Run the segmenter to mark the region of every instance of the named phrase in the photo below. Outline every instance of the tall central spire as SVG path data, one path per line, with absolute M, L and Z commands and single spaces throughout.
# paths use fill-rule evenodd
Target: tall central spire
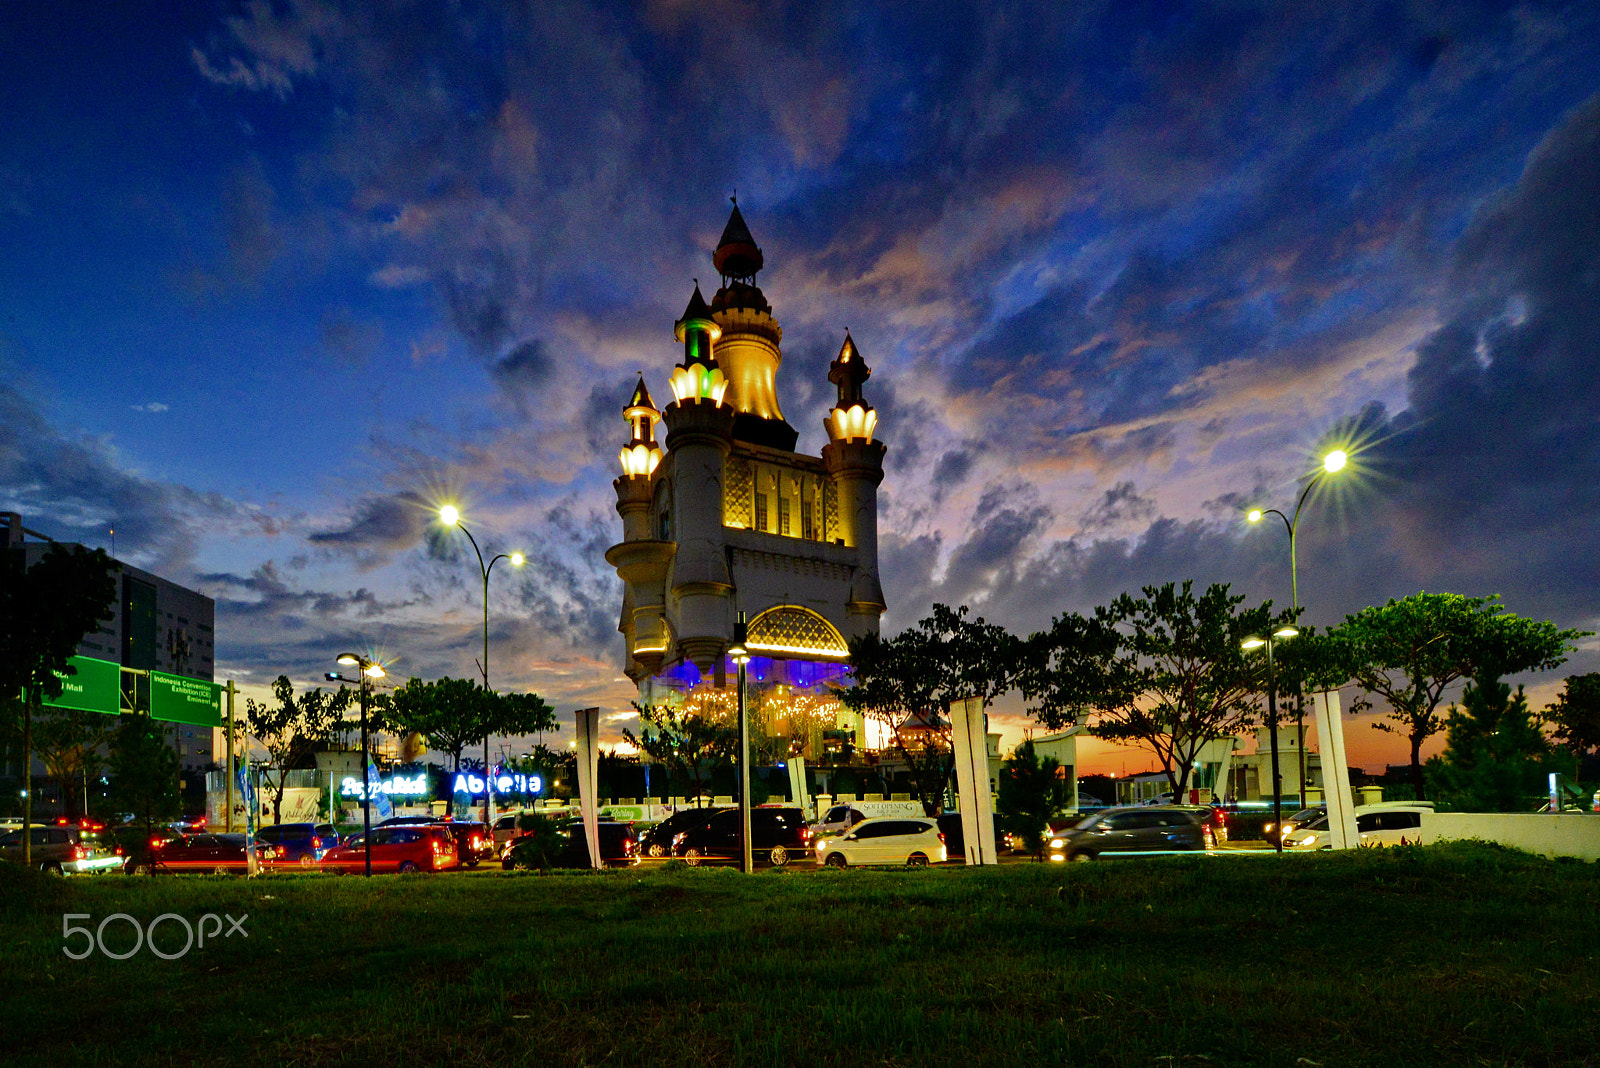
M 764 264 L 762 252 L 754 240 L 737 205 L 736 197 L 733 201 L 733 208 L 713 257 L 714 266 L 721 276 L 725 287 L 730 280 L 754 286 L 755 276 Z
M 735 438 L 787 451 L 794 449 L 798 435 L 786 421 L 778 401 L 775 378 L 780 365 L 782 330 L 754 279 L 765 261 L 735 200 L 712 261 L 723 282 L 710 303 L 710 315 L 722 334 L 716 347 L 717 361 L 728 380 L 727 401 L 737 412 L 734 431 Z

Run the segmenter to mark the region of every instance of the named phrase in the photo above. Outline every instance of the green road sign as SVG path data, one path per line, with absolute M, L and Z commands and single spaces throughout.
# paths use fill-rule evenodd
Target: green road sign
M 150 707 L 152 719 L 210 727 L 223 726 L 221 695 L 223 688 L 211 682 L 152 671 L 150 675 Z
M 97 712 L 112 715 L 120 714 L 122 710 L 120 683 L 121 668 L 117 663 L 84 657 L 74 656 L 67 661 L 76 673 L 59 675 L 63 683 L 63 693 L 57 698 L 44 698 L 42 703 L 48 707 Z

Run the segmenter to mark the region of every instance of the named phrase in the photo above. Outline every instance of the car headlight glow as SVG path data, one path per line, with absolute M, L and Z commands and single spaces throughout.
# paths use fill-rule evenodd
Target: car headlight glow
M 1065 843 L 1064 839 L 1058 838 L 1054 838 L 1049 842 L 1049 847 L 1053 850 L 1058 850 L 1064 847 Z

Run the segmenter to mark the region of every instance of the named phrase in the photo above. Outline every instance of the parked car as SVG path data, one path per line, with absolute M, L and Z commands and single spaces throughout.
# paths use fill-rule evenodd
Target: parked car
M 1080 815 L 1087 815 L 1113 806 L 1109 803 L 1099 798 L 1079 791 L 1077 802 L 1077 810 Z
M 147 835 L 144 825 L 129 822 L 103 833 L 101 837 L 122 860 L 124 872 L 131 874 L 140 874 L 149 872 L 152 850 L 179 836 L 163 825 L 155 824 Z
M 504 845 L 514 838 L 523 833 L 516 823 L 520 817 L 529 813 L 525 812 L 501 815 L 495 820 L 493 828 L 493 840 L 497 852 L 503 850 Z
M 817 840 L 815 847 L 817 859 L 827 866 L 843 868 L 850 865 L 901 864 L 911 866 L 925 866 L 931 862 L 940 863 L 946 859 L 945 835 L 941 833 L 935 820 L 927 818 L 878 817 L 865 819 L 838 835 Z
M 1387 802 L 1368 806 L 1357 807 L 1355 811 L 1359 845 L 1365 847 L 1380 847 L 1388 845 L 1414 844 L 1419 840 L 1424 817 L 1433 812 L 1432 802 Z M 1331 848 L 1329 823 L 1325 814 L 1322 819 L 1313 822 L 1302 829 L 1290 833 L 1285 840 L 1285 847 L 1300 850 Z
M 436 826 L 445 828 L 455 840 L 459 863 L 466 868 L 475 868 L 482 860 L 492 859 L 497 855 L 492 833 L 486 824 L 480 821 L 458 820 L 427 816 L 408 816 L 387 818 L 375 825 L 375 829 L 405 826 Z
M 475 868 L 482 861 L 495 859 L 497 852 L 491 831 L 487 824 L 480 821 L 446 821 L 439 825 L 445 827 L 455 839 L 460 864 L 467 868 Z
M 460 865 L 455 838 L 443 824 L 415 824 L 374 827 L 370 833 L 373 872 L 440 872 Z M 321 869 L 339 874 L 365 871 L 367 835 L 357 832 L 325 853 L 320 862 Z
M 296 863 L 305 868 L 314 868 L 325 852 L 339 844 L 339 835 L 335 827 L 328 823 L 290 823 L 262 827 L 255 835 L 257 841 L 266 842 L 277 847 L 283 863 Z
M 1103 853 L 1142 853 L 1205 849 L 1207 840 L 1201 813 L 1192 807 L 1146 805 L 1111 808 L 1087 817 L 1050 840 L 1048 846 L 1051 861 L 1086 861 L 1095 859 Z
M 726 809 L 706 807 L 684 809 L 676 812 L 660 822 L 644 830 L 639 837 L 639 851 L 641 856 L 660 858 L 671 855 L 673 839 L 677 834 L 704 823 L 717 813 Z
M 58 825 L 46 826 L 36 824 L 26 828 L 18 828 L 0 836 L 0 859 L 20 863 L 23 857 L 23 834 L 29 834 L 29 862 L 41 871 L 52 874 L 75 874 L 122 870 L 123 858 L 94 831 L 85 831 L 78 827 Z
M 781 868 L 796 857 L 807 855 L 810 843 L 810 829 L 805 822 L 803 812 L 799 807 L 758 807 L 751 810 L 751 843 L 754 857 Z M 708 859 L 741 857 L 742 851 L 740 836 L 740 813 L 737 808 L 716 812 L 708 821 L 674 835 L 672 855 L 682 857 L 693 867 Z
M 1228 841 L 1229 835 L 1226 810 L 1219 805 L 1185 805 L 1172 807 L 1185 808 L 1195 813 L 1200 819 L 1206 848 L 1210 849 Z
M 600 819 L 597 824 L 602 865 L 608 867 L 624 867 L 639 863 L 638 838 L 631 823 Z M 593 867 L 582 819 L 567 821 L 558 827 L 563 843 L 546 858 L 550 867 L 585 869 Z M 522 834 L 508 842 L 500 855 L 504 870 L 539 868 L 539 858 L 533 847 L 534 834 Z
M 1292 835 L 1296 829 L 1306 827 L 1326 817 L 1327 811 L 1325 804 L 1303 809 L 1283 818 L 1281 829 L 1275 828 L 1270 818 L 1262 827 L 1262 837 L 1270 843 L 1275 843 L 1282 834 L 1287 845 L 1287 836 Z
M 868 818 L 866 814 L 849 804 L 838 804 L 829 808 L 810 828 L 814 840 L 826 837 L 835 837 L 849 830 L 857 824 Z
M 944 836 L 948 859 L 965 862 L 966 854 L 962 817 L 961 813 L 943 813 L 935 818 L 939 830 Z M 993 822 L 996 851 L 1001 854 L 1011 852 L 1013 848 L 1013 840 L 1011 834 L 1004 828 L 1002 819 L 997 815 L 993 815 Z
M 245 835 L 236 833 L 200 833 L 179 835 L 151 849 L 151 858 L 158 872 L 202 872 L 220 874 L 244 873 L 248 871 Z M 258 867 L 268 868 L 279 859 L 278 847 L 268 842 L 256 841 L 254 845 L 258 860 Z

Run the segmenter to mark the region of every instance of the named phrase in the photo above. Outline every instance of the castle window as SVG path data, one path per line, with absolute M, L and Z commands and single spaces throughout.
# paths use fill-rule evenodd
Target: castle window
M 779 534 L 785 536 L 791 535 L 790 514 L 790 500 L 786 498 L 780 498 L 779 505 Z
M 766 494 L 758 493 L 755 497 L 755 529 L 764 532 L 768 530 L 767 516 L 768 508 L 768 499 Z
M 809 540 L 817 540 L 817 533 L 814 526 L 814 509 L 813 502 L 809 500 L 803 500 L 801 506 L 801 522 L 802 538 Z
M 659 536 L 660 540 L 668 541 L 672 540 L 672 528 L 670 511 L 664 511 L 660 513 L 659 532 Z

